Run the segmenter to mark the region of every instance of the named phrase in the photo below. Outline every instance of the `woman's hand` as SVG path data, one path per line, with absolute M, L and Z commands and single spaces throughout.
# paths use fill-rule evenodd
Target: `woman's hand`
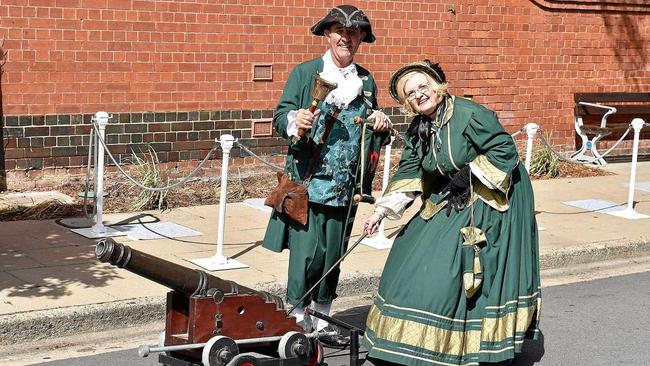
M 466 165 L 456 173 L 448 184 L 442 191 L 444 199 L 447 198 L 447 205 L 446 214 L 448 217 L 451 213 L 452 208 L 459 212 L 465 208 L 469 201 L 470 192 L 469 187 L 470 187 L 471 171 L 470 166 Z M 443 200 L 437 202 L 439 203 Z
M 373 214 L 366 218 L 363 222 L 363 232 L 368 235 L 375 233 L 378 229 L 381 222 L 384 217 L 385 216 L 377 212 L 374 212 Z

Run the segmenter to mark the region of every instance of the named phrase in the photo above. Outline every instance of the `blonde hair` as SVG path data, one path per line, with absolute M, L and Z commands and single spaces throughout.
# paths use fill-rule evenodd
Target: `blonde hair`
M 437 94 L 442 96 L 448 94 L 448 90 L 449 86 L 447 82 L 440 84 L 435 81 L 428 73 L 416 70 L 405 73 L 397 82 L 396 85 L 397 85 L 396 89 L 398 97 L 401 102 L 400 111 L 410 117 L 417 115 L 414 111 L 412 107 L 406 97 L 404 90 L 406 82 L 411 79 L 414 75 L 420 74 L 424 75 L 432 89 Z

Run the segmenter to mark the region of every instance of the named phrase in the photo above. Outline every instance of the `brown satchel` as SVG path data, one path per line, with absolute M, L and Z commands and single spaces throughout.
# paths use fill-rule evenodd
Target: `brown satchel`
M 273 208 L 276 212 L 285 214 L 288 217 L 304 226 L 307 224 L 308 212 L 308 198 L 307 185 L 313 174 L 316 163 L 320 158 L 320 154 L 324 145 L 328 138 L 331 129 L 340 111 L 337 108 L 325 124 L 325 129 L 318 145 L 315 146 L 308 166 L 306 177 L 303 184 L 297 183 L 291 180 L 286 172 L 277 172 L 278 184 L 265 200 L 264 204 Z
M 278 171 L 277 175 L 278 181 L 278 185 L 269 195 L 265 200 L 264 204 L 273 208 L 279 213 L 283 213 L 290 218 L 302 225 L 306 225 L 308 213 L 308 199 L 307 186 L 292 181 L 286 173 Z

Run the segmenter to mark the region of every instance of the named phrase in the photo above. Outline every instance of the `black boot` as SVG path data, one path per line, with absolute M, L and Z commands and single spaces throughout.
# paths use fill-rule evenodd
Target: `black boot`
M 325 346 L 331 348 L 345 348 L 350 342 L 350 338 L 342 335 L 340 329 L 332 324 L 328 324 L 326 327 L 319 331 L 318 340 Z

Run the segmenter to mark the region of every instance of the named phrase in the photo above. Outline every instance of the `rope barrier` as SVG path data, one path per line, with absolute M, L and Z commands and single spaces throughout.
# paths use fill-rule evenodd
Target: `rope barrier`
M 97 206 L 93 205 L 93 211 L 92 215 L 88 213 L 88 199 L 90 171 L 91 167 L 92 151 L 93 153 L 94 127 L 90 132 L 90 136 L 88 150 L 88 156 L 86 169 L 85 182 L 85 186 L 83 204 L 83 211 L 84 215 L 87 219 L 91 219 L 96 213 L 96 207 Z
M 191 178 L 198 173 L 200 169 L 204 166 L 211 157 L 218 147 L 216 144 L 208 153 L 198 166 L 187 176 L 182 179 L 178 182 L 164 187 L 152 188 L 154 187 L 148 187 L 137 181 L 126 172 L 116 160 L 108 148 L 104 140 L 98 132 L 97 127 L 94 123 L 92 128 L 94 129 L 98 139 L 101 144 L 111 160 L 122 174 L 135 185 L 143 189 L 150 191 L 157 192 L 169 190 L 180 186 L 184 184 Z
M 512 139 L 513 138 L 517 136 L 525 131 L 525 127 L 522 127 L 521 129 L 511 134 Z
M 242 144 L 237 140 L 235 140 L 234 143 L 245 152 L 265 165 L 266 165 L 277 171 L 281 171 L 280 172 L 284 171 L 283 167 L 277 165 L 270 162 L 269 162 L 256 154 L 252 152 L 252 151 Z
M 87 211 L 87 206 L 91 153 L 93 145 L 93 135 L 95 135 L 102 146 L 113 163 L 124 176 L 135 185 L 143 189 L 154 192 L 166 191 L 181 186 L 187 182 L 198 173 L 212 156 L 219 146 L 218 143 L 213 147 L 195 169 L 178 182 L 164 187 L 149 187 L 139 182 L 127 173 L 109 150 L 107 145 L 97 130 L 97 127 L 93 122 L 90 136 L 88 160 L 86 175 L 86 188 L 84 196 L 84 214 L 88 219 L 90 217 Z M 284 171 L 283 167 L 270 162 L 256 154 L 237 140 L 233 142 L 246 153 L 263 164 L 276 171 Z M 553 154 L 563 161 L 571 163 L 582 164 L 588 164 L 597 160 L 595 159 L 588 161 L 578 162 L 566 158 L 556 151 L 543 134 L 539 134 L 542 141 Z M 632 129 L 632 125 L 630 125 L 618 141 L 604 153 L 601 155 L 604 157 L 616 148 L 623 140 Z M 511 134 L 513 138 L 524 132 L 526 128 L 524 127 L 519 130 Z M 394 136 L 398 139 L 405 140 L 401 133 Z M 650 125 L 646 122 L 645 125 Z

